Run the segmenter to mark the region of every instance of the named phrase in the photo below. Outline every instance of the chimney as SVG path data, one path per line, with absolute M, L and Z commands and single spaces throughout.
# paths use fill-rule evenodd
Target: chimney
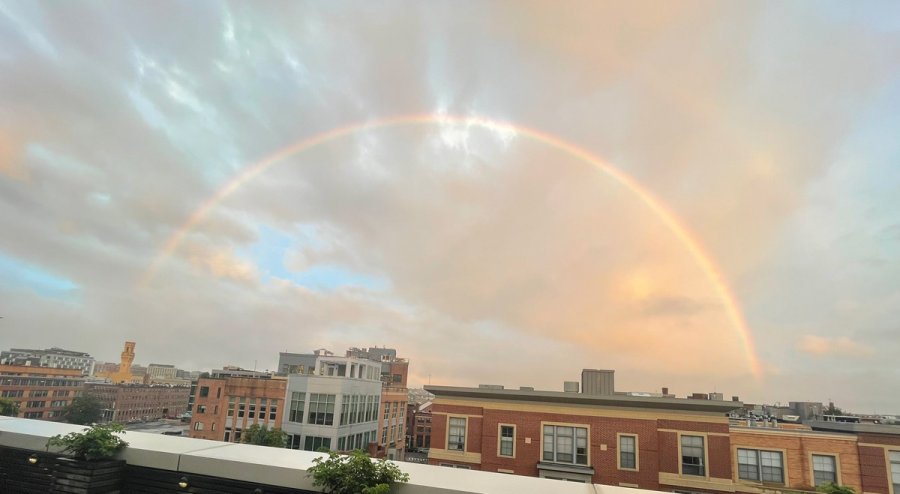
M 664 396 L 668 396 L 669 394 L 669 388 L 667 387 L 662 387 L 662 393 Z

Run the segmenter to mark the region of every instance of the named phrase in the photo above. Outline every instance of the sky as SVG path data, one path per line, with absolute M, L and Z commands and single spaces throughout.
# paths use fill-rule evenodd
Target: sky
M 717 391 L 750 402 L 824 401 L 861 413 L 900 413 L 900 47 L 900 4 L 893 2 L 608 2 L 434 2 L 0 2 L 0 347 L 64 347 L 116 362 L 125 340 L 136 341 L 136 360 L 202 370 L 229 365 L 273 370 L 279 353 L 388 345 L 410 360 L 410 384 L 531 386 L 556 391 L 586 368 L 615 369 L 617 390 L 686 394 Z

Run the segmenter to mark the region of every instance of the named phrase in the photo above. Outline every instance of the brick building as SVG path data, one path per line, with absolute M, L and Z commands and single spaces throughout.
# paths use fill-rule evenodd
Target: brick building
M 422 403 L 409 403 L 407 407 L 407 451 L 411 451 L 428 450 L 431 445 L 431 440 L 432 416 L 431 411 L 432 401 Z
M 742 403 L 614 395 L 594 395 L 566 392 L 425 386 L 435 397 L 432 408 L 432 441 L 429 453 L 429 464 L 575 481 L 589 482 L 657 490 L 720 491 L 733 492 L 728 413 Z
M 804 428 L 779 428 L 732 426 L 730 430 L 731 454 L 736 492 L 759 494 L 779 488 L 795 490 L 813 490 L 824 483 L 832 482 L 853 488 L 857 492 L 863 492 L 860 473 L 860 460 L 856 437 L 852 435 L 815 431 Z
M 60 420 L 65 409 L 75 397 L 80 396 L 85 388 L 82 368 L 57 368 L 11 365 L 0 365 L 0 397 L 11 399 L 18 404 L 18 417 L 49 420 Z
M 163 418 L 173 418 L 185 412 L 188 404 L 190 388 L 186 386 L 159 386 L 135 384 L 118 384 L 92 383 L 85 386 L 85 394 L 96 396 L 101 402 L 103 406 L 103 420 L 109 422 L 118 422 L 123 423 L 152 420 Z
M 814 430 L 849 435 L 855 438 L 859 457 L 859 474 L 862 489 L 857 491 L 869 494 L 900 494 L 900 426 L 894 425 L 885 425 L 813 421 L 809 424 Z M 841 457 L 841 464 L 845 464 L 845 460 Z
M 194 389 L 192 414 L 189 432 L 190 437 L 230 442 L 240 442 L 242 431 L 254 424 L 259 424 L 270 428 L 281 427 L 286 404 L 285 399 L 288 380 L 282 378 L 234 377 L 222 377 L 220 378 L 199 378 Z

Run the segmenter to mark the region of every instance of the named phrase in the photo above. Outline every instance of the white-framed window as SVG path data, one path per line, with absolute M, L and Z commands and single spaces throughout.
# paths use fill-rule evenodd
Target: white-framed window
M 784 465 L 782 452 L 739 448 L 737 452 L 738 475 L 739 479 L 772 483 L 784 484 Z
M 837 461 L 835 456 L 829 455 L 812 454 L 813 475 L 814 485 L 817 487 L 829 483 L 837 483 Z
M 637 455 L 637 436 L 633 435 L 627 435 L 623 434 L 619 436 L 619 469 L 632 470 L 638 470 Z
M 204 429 L 204 423 L 202 422 L 196 422 L 194 426 L 194 430 L 197 431 L 203 431 Z
M 682 474 L 687 475 L 706 476 L 705 465 L 705 458 L 704 437 L 700 436 L 682 435 L 680 441 L 682 464 Z
M 450 417 L 448 420 L 448 450 L 455 451 L 465 451 L 466 429 L 466 425 L 467 419 L 463 417 Z
M 889 457 L 891 476 L 894 494 L 900 494 L 900 451 L 889 451 L 888 455 Z
M 515 425 L 501 424 L 499 426 L 499 443 L 498 456 L 509 457 L 515 457 Z
M 581 427 L 558 425 L 543 425 L 543 453 L 542 457 L 544 461 L 588 465 L 588 453 L 587 428 Z

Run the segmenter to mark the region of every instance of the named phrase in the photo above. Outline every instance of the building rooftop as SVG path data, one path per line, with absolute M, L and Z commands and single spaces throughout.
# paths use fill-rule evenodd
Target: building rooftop
M 438 397 L 452 397 L 488 400 L 517 401 L 530 401 L 534 402 L 634 408 L 676 410 L 699 412 L 720 413 L 724 414 L 743 406 L 742 402 L 710 400 L 692 400 L 677 398 L 667 398 L 620 395 L 599 395 L 568 392 L 523 390 L 519 389 L 493 389 L 426 385 L 424 389 Z
M 849 433 L 864 433 L 879 434 L 896 435 L 900 436 L 900 425 L 875 424 L 865 423 L 851 423 L 827 421 L 807 421 L 806 424 L 810 426 L 813 430 L 820 431 L 840 432 Z

